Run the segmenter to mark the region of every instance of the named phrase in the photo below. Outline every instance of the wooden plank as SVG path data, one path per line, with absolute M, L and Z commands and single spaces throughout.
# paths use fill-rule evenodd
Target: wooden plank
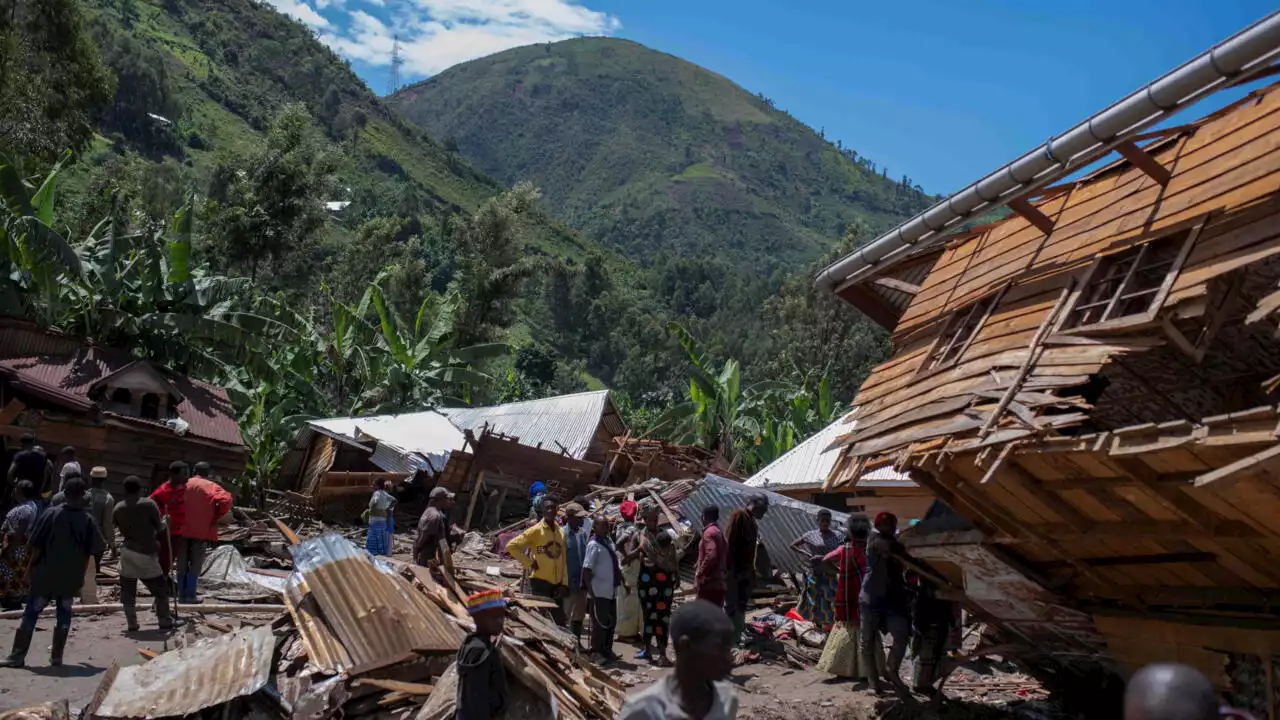
M 891 277 L 877 277 L 872 280 L 873 284 L 912 295 L 919 293 L 921 289 L 921 286 Z
M 1004 481 L 1015 483 L 1033 495 L 1063 521 L 1079 532 L 1087 532 L 1095 523 L 1059 495 L 1044 485 L 1035 477 L 1026 471 L 1016 457 L 1007 463 L 1001 476 Z
M 1053 232 L 1055 222 L 1047 216 L 1036 206 L 1020 198 L 1016 198 L 1007 202 L 1006 206 L 1011 210 L 1016 213 L 1047 236 Z
M 408 682 L 389 679 L 385 679 L 362 677 L 354 680 L 352 685 L 356 687 L 368 686 L 412 696 L 430 695 L 434 689 L 433 685 L 417 682 Z
M 1216 490 L 1220 490 L 1230 484 L 1256 476 L 1275 477 L 1280 468 L 1280 444 L 1277 444 L 1227 465 L 1202 475 L 1195 480 L 1194 484 L 1197 488 L 1214 485 Z
M 1202 529 L 1212 533 L 1221 519 L 1173 485 L 1163 484 L 1159 481 L 1159 474 L 1147 464 L 1138 459 L 1122 458 L 1111 458 L 1113 463 L 1136 481 L 1156 498 Z
M 1018 369 L 1008 389 L 978 433 L 979 437 L 986 437 L 998 424 L 1001 416 L 1013 401 L 1031 369 L 1044 354 L 1044 349 L 1041 344 L 1044 338 L 1055 323 L 1070 292 L 1069 285 L 1061 290 L 1057 301 L 1051 310 L 1044 317 L 1039 328 L 1031 341 L 1026 359 Z
M 477 499 L 483 491 L 486 470 L 480 470 L 472 489 L 464 522 L 464 529 L 469 530 Z
M 840 296 L 854 306 L 870 319 L 887 330 L 892 331 L 898 323 L 899 313 L 878 297 L 869 291 L 857 285 L 852 285 L 838 292 Z
M 1127 141 L 1116 145 L 1114 149 L 1123 157 L 1137 167 L 1162 186 L 1168 185 L 1172 175 L 1168 168 L 1162 165 L 1146 152 L 1131 141 Z

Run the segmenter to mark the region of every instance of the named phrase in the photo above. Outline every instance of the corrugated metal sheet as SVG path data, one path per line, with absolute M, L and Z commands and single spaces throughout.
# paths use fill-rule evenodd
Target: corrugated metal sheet
M 260 690 L 269 679 L 276 640 L 270 625 L 238 631 L 202 641 L 184 649 L 163 653 L 145 664 L 120 668 L 95 714 L 102 717 L 121 718 L 175 717 L 187 715 Z
M 518 438 L 521 444 L 556 452 L 563 451 L 575 459 L 581 460 L 587 455 L 598 427 L 602 424 L 611 436 L 623 435 L 627 431 L 610 398 L 609 391 L 603 390 L 480 408 L 440 408 L 459 429 L 477 431 L 486 424 L 495 432 Z
M 296 571 L 290 581 L 292 585 L 304 584 L 306 593 L 314 599 L 324 625 L 349 656 L 348 673 L 356 674 L 399 662 L 419 652 L 443 652 L 456 650 L 464 637 L 462 631 L 426 602 L 410 583 L 384 564 L 376 564 L 366 552 L 336 534 L 327 534 L 304 542 L 292 548 Z M 307 647 L 332 645 L 318 633 L 303 633 Z M 340 664 L 341 660 L 331 648 L 323 653 L 327 662 Z
M 100 380 L 139 361 L 129 354 L 112 349 L 88 345 L 74 339 L 40 330 L 27 324 L 5 321 L 0 326 L 0 371 L 48 399 L 82 411 L 96 404 L 87 396 L 91 387 Z M 167 379 L 184 398 L 176 407 L 177 414 L 190 425 L 187 434 L 231 445 L 244 446 L 231 404 L 224 389 L 151 365 Z M 116 418 L 131 423 L 162 427 L 154 422 L 121 415 Z
M 696 490 L 679 505 L 680 513 L 701 533 L 700 519 L 703 508 L 714 505 L 721 509 L 721 524 L 726 523 L 732 510 L 746 506 L 751 495 L 762 493 L 769 498 L 769 510 L 760 522 L 760 536 L 774 568 L 787 572 L 800 574 L 808 571 L 809 563 L 789 547 L 795 539 L 817 527 L 817 513 L 824 508 L 746 485 L 742 483 L 713 475 L 707 475 Z M 833 529 L 842 534 L 849 514 L 832 511 Z
M 771 463 L 746 480 L 745 485 L 762 489 L 775 488 L 784 488 L 788 490 L 817 489 L 823 486 L 841 453 L 841 449 L 827 450 L 828 445 L 838 437 L 853 430 L 856 423 L 845 422 L 843 418 L 836 420 Z M 916 483 L 905 473 L 899 473 L 888 465 L 868 472 L 860 477 L 856 487 L 915 487 Z

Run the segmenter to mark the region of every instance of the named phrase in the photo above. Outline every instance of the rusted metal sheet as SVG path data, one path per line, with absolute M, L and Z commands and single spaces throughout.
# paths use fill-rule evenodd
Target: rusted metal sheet
M 162 654 L 144 664 L 120 669 L 95 713 L 98 717 L 121 718 L 173 717 L 187 715 L 257 691 L 266 684 L 271 670 L 276 639 L 270 625 L 239 631 L 203 641 L 186 648 Z
M 307 593 L 305 583 L 291 583 L 286 586 L 285 603 L 306 648 L 309 665 L 318 672 L 330 675 L 336 675 L 349 669 L 352 664 L 351 658 L 341 643 L 318 616 L 315 599 Z
M 312 632 L 307 639 L 309 651 L 313 643 L 320 648 L 322 662 L 332 667 L 347 667 L 348 674 L 356 674 L 405 660 L 420 652 L 451 652 L 458 648 L 463 638 L 463 632 L 426 604 L 426 600 L 390 567 L 376 564 L 366 552 L 336 534 L 328 534 L 304 542 L 292 548 L 296 572 L 290 584 L 304 583 L 288 593 L 295 599 L 302 591 L 313 599 L 324 625 L 348 656 L 347 662 L 332 647 L 322 632 Z M 302 610 L 306 604 L 295 601 L 294 606 Z

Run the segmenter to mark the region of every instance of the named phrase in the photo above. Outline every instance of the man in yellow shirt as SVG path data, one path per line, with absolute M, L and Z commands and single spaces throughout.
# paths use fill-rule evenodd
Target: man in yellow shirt
M 556 501 L 548 497 L 542 502 L 542 520 L 508 542 L 506 551 L 530 572 L 529 589 L 536 595 L 542 596 L 561 604 L 567 593 L 568 574 L 566 562 L 566 541 L 564 532 L 556 522 L 559 506 Z M 557 624 L 564 625 L 566 620 L 563 608 L 559 607 L 551 613 Z

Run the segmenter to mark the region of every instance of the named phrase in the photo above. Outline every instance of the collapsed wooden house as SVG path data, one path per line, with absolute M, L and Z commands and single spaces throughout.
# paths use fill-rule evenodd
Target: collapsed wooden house
M 546 482 L 559 497 L 570 497 L 588 490 L 590 484 L 602 482 L 616 466 L 610 451 L 615 437 L 626 435 L 626 426 L 606 390 L 476 408 L 442 408 L 413 413 L 318 420 L 304 425 L 282 465 L 276 488 L 281 497 L 305 512 L 329 516 L 358 516 L 378 480 L 385 479 L 427 487 L 439 485 L 458 493 L 463 512 L 458 521 L 478 524 L 527 509 L 529 485 L 536 480 Z
M 1048 186 L 1045 177 L 1065 178 L 1080 167 L 1055 140 L 937 206 L 824 271 L 821 282 L 893 333 L 894 356 L 874 370 L 855 398 L 847 429 L 830 444 L 841 453 L 827 480 L 830 487 L 848 486 L 869 470 L 888 465 L 907 472 L 975 525 L 981 535 L 952 534 L 954 544 L 980 548 L 1039 597 L 1023 605 L 986 598 L 993 616 L 1047 625 L 1062 665 L 1100 660 L 1124 674 L 1150 662 L 1175 660 L 1197 666 L 1225 688 L 1251 674 L 1263 678 L 1266 717 L 1276 718 L 1273 657 L 1280 657 L 1280 562 L 1280 396 L 1280 85 L 1270 85 L 1193 122 L 1146 133 L 1150 120 L 1118 127 L 1119 103 L 1081 126 L 1095 135 L 1089 161 L 1115 148 L 1120 158 L 1074 181 Z M 1161 84 L 1189 67 L 1216 80 L 1190 98 L 1267 73 L 1280 50 L 1280 18 L 1274 14 L 1245 32 L 1248 56 L 1235 37 L 1144 90 L 1161 112 L 1181 105 L 1160 102 Z M 945 532 L 928 556 L 966 591 L 991 588 L 991 563 L 937 550 L 948 542 Z M 1005 219 L 949 236 L 940 229 L 1001 204 L 1014 211 Z M 1062 166 L 1034 177 L 1016 172 L 1022 162 Z M 973 193 L 988 199 L 982 207 L 969 206 Z M 1021 635 L 1025 645 L 1043 642 L 1043 636 Z M 1080 612 L 1093 622 L 1081 629 Z
M 215 477 L 234 479 L 242 474 L 248 456 L 226 390 L 188 377 L 116 349 L 99 346 L 85 340 L 42 329 L 27 321 L 0 317 L 0 459 L 6 468 L 22 434 L 31 433 L 53 460 L 64 445 L 74 446 L 84 471 L 97 464 L 108 468 L 108 488 L 121 493 L 124 477 L 135 474 L 152 487 L 166 480 L 171 461 L 210 462 Z

